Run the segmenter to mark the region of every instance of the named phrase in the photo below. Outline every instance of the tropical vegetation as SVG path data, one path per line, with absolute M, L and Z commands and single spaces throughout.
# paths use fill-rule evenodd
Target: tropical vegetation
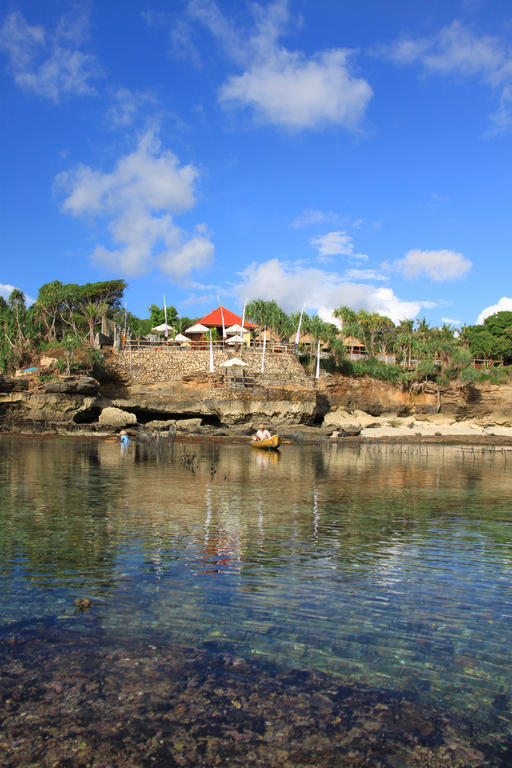
M 508 374 L 507 366 L 512 365 L 512 312 L 499 312 L 486 319 L 483 324 L 456 328 L 445 324 L 440 328 L 430 327 L 425 318 L 394 323 L 388 316 L 342 306 L 335 309 L 332 322 L 325 322 L 318 316 L 304 312 L 288 314 L 273 300 L 256 299 L 247 304 L 245 317 L 258 326 L 257 335 L 265 327 L 272 338 L 288 343 L 295 342 L 300 324 L 299 355 L 304 364 L 312 368 L 319 341 L 323 350 L 321 366 L 353 376 L 366 375 L 387 380 L 414 383 L 454 380 L 464 383 L 484 375 L 496 381 Z M 14 290 L 6 300 L 0 296 L 0 371 L 9 372 L 32 363 L 47 349 L 58 357 L 61 369 L 69 372 L 97 365 L 97 354 L 92 350 L 95 334 L 105 316 L 136 337 L 142 337 L 166 320 L 174 332 L 183 332 L 196 322 L 195 318 L 180 316 L 175 307 L 150 304 L 147 318 L 140 318 L 129 312 L 122 303 L 126 284 L 122 279 L 79 285 L 53 281 L 40 287 L 36 301 L 28 308 L 22 291 Z M 503 368 L 492 370 L 492 362 L 487 362 L 485 375 L 474 369 L 474 359 L 503 363 Z M 364 355 L 351 355 L 347 352 L 356 343 L 366 351 Z

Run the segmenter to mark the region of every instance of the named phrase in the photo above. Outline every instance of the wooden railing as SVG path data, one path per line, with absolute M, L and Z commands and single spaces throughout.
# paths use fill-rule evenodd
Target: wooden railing
M 137 349 L 180 350 L 209 350 L 210 346 L 209 341 L 192 341 L 189 343 L 181 345 L 170 340 L 161 340 L 153 341 L 145 339 L 128 339 L 125 344 L 124 348 L 133 350 Z M 249 347 L 242 344 L 229 344 L 225 341 L 212 341 L 212 346 L 214 350 L 234 350 L 255 349 L 263 350 L 263 341 L 252 341 Z M 278 342 L 270 342 L 266 341 L 266 351 L 280 353 L 297 354 L 297 345 Z

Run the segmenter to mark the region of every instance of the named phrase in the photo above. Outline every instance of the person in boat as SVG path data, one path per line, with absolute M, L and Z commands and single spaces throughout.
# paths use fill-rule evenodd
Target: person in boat
M 269 431 L 265 428 L 263 424 L 260 424 L 258 430 L 255 435 L 254 440 L 264 440 L 271 439 L 271 435 Z

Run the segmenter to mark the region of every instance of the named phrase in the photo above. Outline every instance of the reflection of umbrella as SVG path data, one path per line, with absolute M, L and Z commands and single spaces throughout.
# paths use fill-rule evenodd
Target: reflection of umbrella
M 223 367 L 242 366 L 246 366 L 249 364 L 237 358 L 232 358 L 220 364 Z
M 226 333 L 229 334 L 240 334 L 244 333 L 248 329 L 241 328 L 243 327 L 237 324 L 235 324 L 226 329 Z
M 150 330 L 160 332 L 165 332 L 165 330 L 172 331 L 174 330 L 169 324 L 163 323 L 153 328 Z
M 235 335 L 228 339 L 227 344 L 232 344 L 241 343 L 245 342 L 243 337 L 239 335 Z
M 186 329 L 185 333 L 190 333 L 195 334 L 204 333 L 208 332 L 209 329 L 203 325 L 199 323 L 196 323 L 196 324 L 187 329 Z
M 179 333 L 175 336 L 174 341 L 177 342 L 190 342 L 190 339 L 186 336 L 180 333 Z

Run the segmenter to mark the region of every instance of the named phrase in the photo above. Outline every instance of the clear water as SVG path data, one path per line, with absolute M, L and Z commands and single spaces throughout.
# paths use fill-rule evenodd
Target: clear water
M 284 446 L 279 455 L 264 454 L 245 446 L 206 443 L 162 444 L 158 447 L 132 444 L 124 455 L 117 443 L 64 439 L 18 439 L 0 438 L 0 637 L 42 621 L 67 621 L 76 616 L 75 598 L 91 599 L 92 630 L 105 639 L 127 638 L 145 645 L 156 637 L 200 647 L 231 648 L 243 657 L 268 659 L 283 665 L 326 671 L 357 684 L 410 692 L 423 701 L 469 717 L 487 718 L 499 698 L 501 728 L 510 729 L 509 698 L 512 674 L 509 662 L 512 634 L 512 454 L 467 448 L 377 446 L 356 448 L 340 446 Z

